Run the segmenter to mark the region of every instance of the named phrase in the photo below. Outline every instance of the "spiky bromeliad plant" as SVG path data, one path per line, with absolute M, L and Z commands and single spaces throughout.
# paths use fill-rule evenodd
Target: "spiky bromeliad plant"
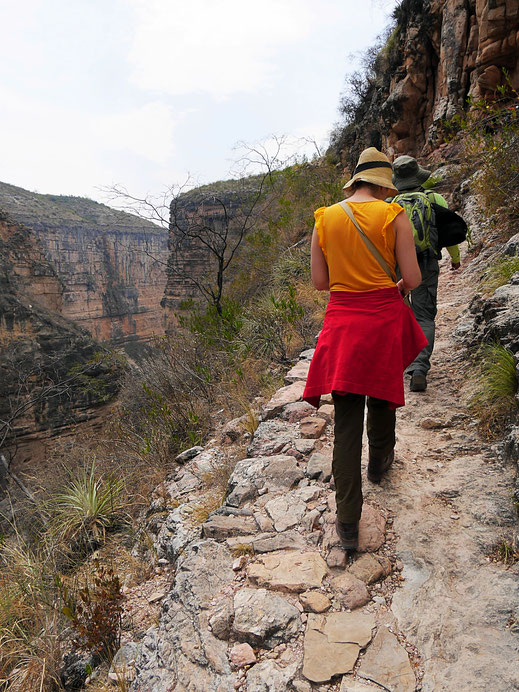
M 94 458 L 89 469 L 83 469 L 76 477 L 72 477 L 64 489 L 53 498 L 50 503 L 52 530 L 53 535 L 71 548 L 82 549 L 99 545 L 104 538 L 106 531 L 115 526 L 122 519 L 125 502 L 123 497 L 124 481 L 112 477 L 102 478 L 96 478 L 96 462 Z

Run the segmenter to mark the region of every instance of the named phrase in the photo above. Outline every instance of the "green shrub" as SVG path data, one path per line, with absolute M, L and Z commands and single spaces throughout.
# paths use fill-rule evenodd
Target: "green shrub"
M 502 233 L 506 238 L 509 234 L 509 230 L 515 232 L 514 224 L 505 221 L 519 218 L 519 93 L 511 88 L 508 74 L 503 69 L 503 84 L 499 87 L 497 97 L 492 99 L 469 100 L 467 112 L 457 115 L 445 124 L 446 132 L 445 140 L 457 138 L 461 145 L 460 156 L 462 165 L 461 170 L 463 176 L 472 176 L 472 186 L 479 196 L 488 214 L 498 213 L 505 223 L 501 223 Z
M 244 325 L 241 337 L 260 357 L 282 363 L 287 363 L 291 354 L 291 346 L 297 332 L 295 328 L 297 323 L 304 315 L 303 309 L 297 301 L 295 288 L 290 284 L 287 291 L 283 293 L 279 291 L 263 295 L 256 300 L 244 318 Z

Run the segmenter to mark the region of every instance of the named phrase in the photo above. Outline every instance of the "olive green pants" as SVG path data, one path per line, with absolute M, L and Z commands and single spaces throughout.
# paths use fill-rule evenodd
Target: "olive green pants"
M 355 523 L 360 519 L 363 504 L 361 473 L 362 440 L 364 421 L 365 396 L 354 394 L 339 395 L 332 393 L 335 410 L 335 420 L 333 458 L 332 470 L 336 489 L 337 516 L 340 522 Z M 367 430 L 370 454 L 374 458 L 382 458 L 388 455 L 395 446 L 395 410 L 389 409 L 388 402 L 367 396 Z

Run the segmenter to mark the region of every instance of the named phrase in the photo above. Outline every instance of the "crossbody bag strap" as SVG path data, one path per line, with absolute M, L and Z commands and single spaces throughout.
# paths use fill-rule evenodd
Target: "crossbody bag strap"
M 366 246 L 370 251 L 377 261 L 388 277 L 396 283 L 397 281 L 396 276 L 372 241 L 365 233 L 360 226 L 354 216 L 351 208 L 346 201 L 338 202 L 357 229 Z

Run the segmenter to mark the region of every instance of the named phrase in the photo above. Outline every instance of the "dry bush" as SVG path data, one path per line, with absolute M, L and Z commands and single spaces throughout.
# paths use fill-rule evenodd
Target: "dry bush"
M 19 538 L 18 542 L 4 543 L 1 554 L 2 566 L 0 574 L 0 688 L 25 692 L 29 690 L 39 690 L 50 692 L 59 688 L 59 671 L 61 666 L 62 650 L 61 633 L 64 627 L 64 618 L 58 610 L 52 563 L 48 556 L 38 554 L 32 550 Z

